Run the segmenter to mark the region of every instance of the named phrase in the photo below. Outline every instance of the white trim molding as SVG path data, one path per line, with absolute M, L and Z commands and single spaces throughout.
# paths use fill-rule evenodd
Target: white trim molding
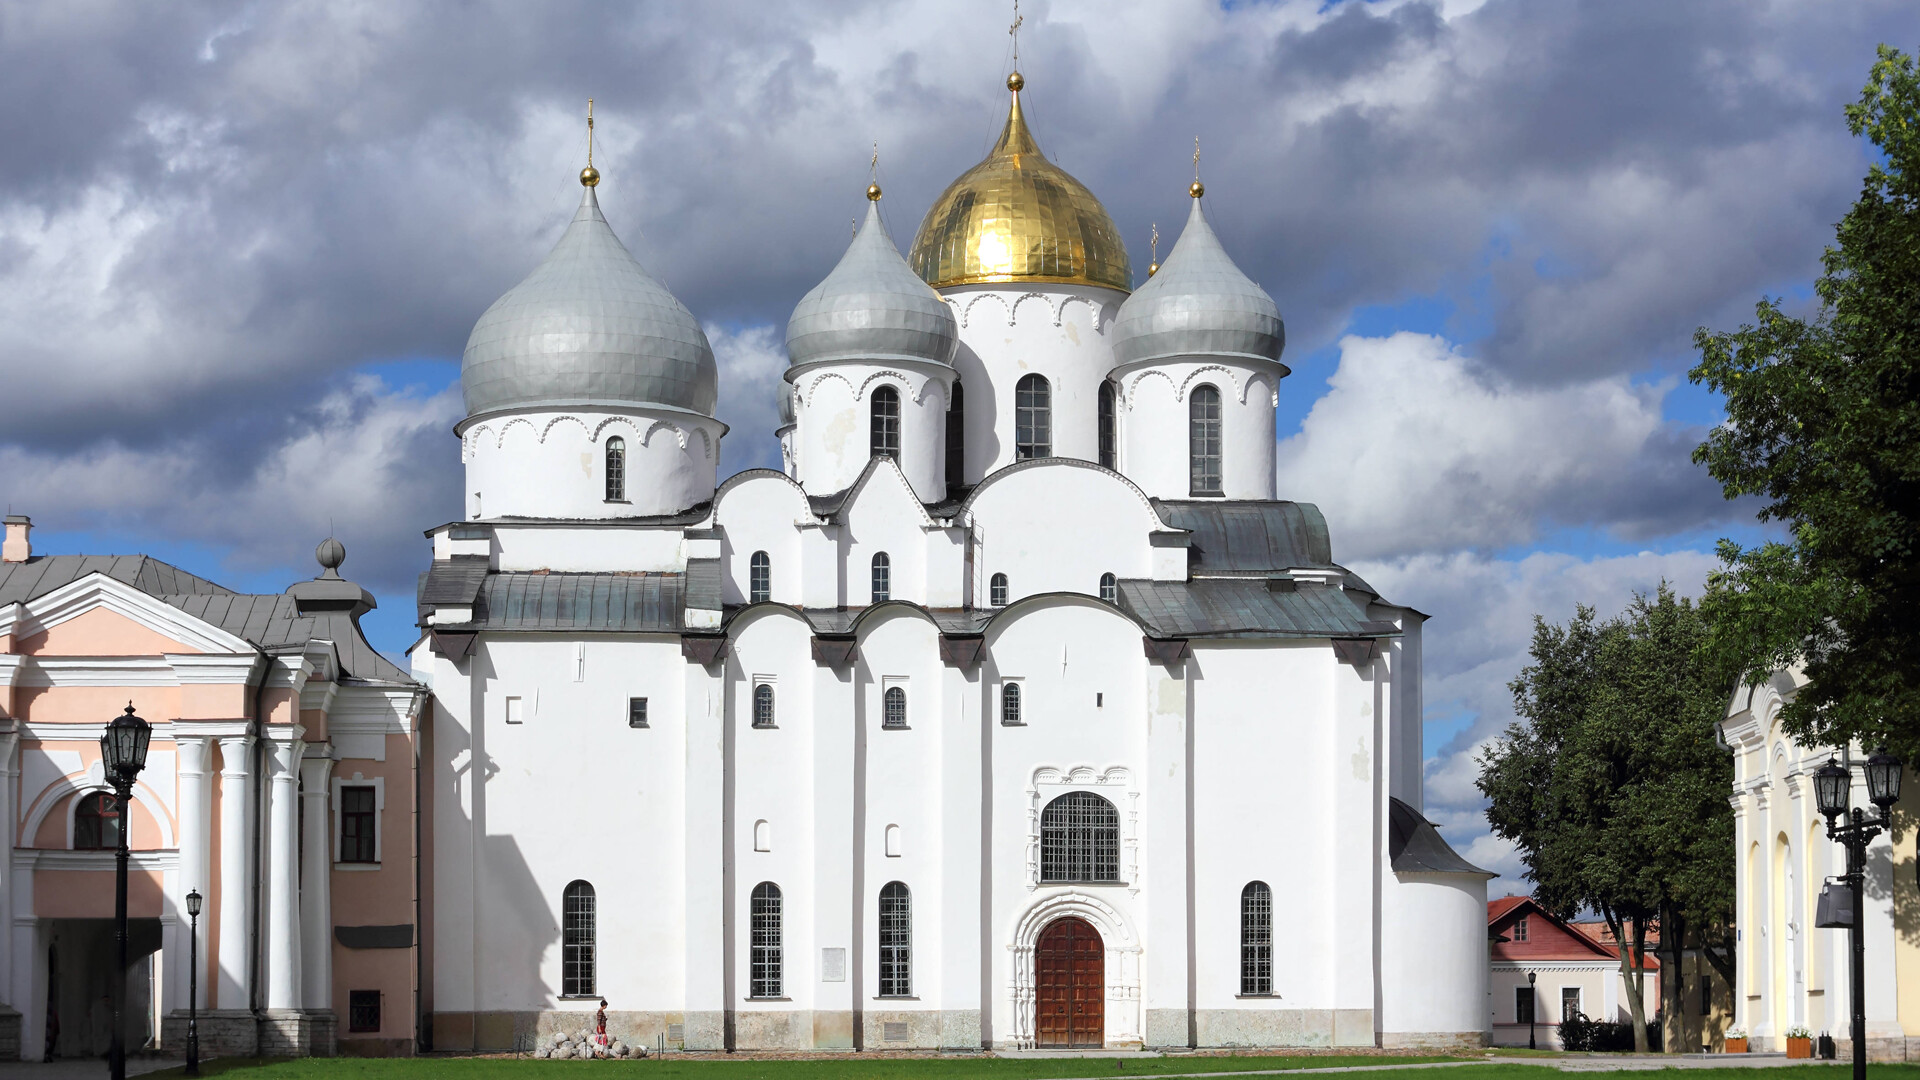
M 1063 917 L 1078 917 L 1091 924 L 1100 935 L 1104 946 L 1105 1018 L 1107 1028 L 1105 1041 L 1124 1043 L 1141 1041 L 1141 940 L 1124 911 L 1097 894 L 1077 886 L 1066 886 L 1036 898 L 1017 921 L 1012 942 L 1007 947 L 1011 955 L 1011 981 L 1009 989 L 1014 1016 L 1013 1047 L 1031 1050 L 1035 1044 L 1037 984 L 1034 955 L 1041 933 L 1051 923 Z

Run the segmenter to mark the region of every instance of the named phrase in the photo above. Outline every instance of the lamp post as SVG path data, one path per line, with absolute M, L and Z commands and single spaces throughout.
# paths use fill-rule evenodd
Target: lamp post
M 115 912 L 116 964 L 112 982 L 112 1023 L 109 1053 L 110 1080 L 125 1080 L 124 1004 L 126 999 L 128 862 L 129 856 L 129 808 L 132 786 L 145 764 L 152 729 L 150 724 L 136 715 L 131 701 L 124 713 L 109 723 L 100 741 L 105 775 L 115 790 L 119 825 L 116 858 Z
M 1534 988 L 1537 977 L 1537 973 L 1529 971 L 1527 977 L 1529 985 L 1529 1006 L 1528 1011 L 1529 1033 L 1529 1050 L 1536 1049 L 1536 1040 L 1535 1031 L 1537 1012 L 1537 993 Z
M 1879 809 L 1878 817 L 1869 817 L 1861 808 L 1849 809 L 1852 769 L 1832 758 L 1813 775 L 1818 809 L 1828 820 L 1828 837 L 1844 846 L 1847 857 L 1847 869 L 1843 879 L 1851 893 L 1852 920 L 1848 929 L 1850 944 L 1850 980 L 1853 1080 L 1866 1080 L 1866 1029 L 1864 1009 L 1864 947 L 1862 917 L 1865 854 L 1871 840 L 1890 826 L 1892 805 L 1898 800 L 1902 775 L 1902 764 L 1883 750 L 1869 757 L 1864 766 L 1870 801 Z
M 185 899 L 190 922 L 189 1001 L 189 1022 L 187 1034 L 185 1076 L 199 1076 L 199 1050 L 197 1028 L 197 918 L 201 910 L 202 896 L 197 890 L 190 891 Z

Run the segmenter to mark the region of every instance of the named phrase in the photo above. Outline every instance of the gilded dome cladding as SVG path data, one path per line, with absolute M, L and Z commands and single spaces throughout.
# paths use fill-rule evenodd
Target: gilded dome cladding
M 918 275 L 935 288 L 961 284 L 1018 281 L 1060 282 L 1097 285 L 1125 292 L 1131 288 L 1130 265 L 1124 243 L 1106 209 L 1083 184 L 1044 157 L 1026 124 L 1016 90 L 1004 131 L 988 157 L 954 181 L 930 208 L 916 236 L 908 261 Z

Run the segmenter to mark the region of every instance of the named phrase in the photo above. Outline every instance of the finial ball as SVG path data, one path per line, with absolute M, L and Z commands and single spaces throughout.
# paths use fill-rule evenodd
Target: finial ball
M 1009 90 L 1019 92 L 1024 86 L 1024 78 L 1017 70 L 1008 76 L 1007 83 Z
M 330 571 L 335 570 L 343 563 L 346 556 L 346 552 L 343 544 L 335 538 L 329 537 L 321 542 L 316 548 L 315 555 L 317 561 L 323 569 Z
M 580 181 L 582 185 L 590 188 L 597 186 L 600 179 L 600 174 L 597 169 L 591 166 L 587 166 L 580 172 Z
M 1160 265 L 1157 261 L 1151 263 L 1148 269 L 1149 277 L 1155 275 L 1160 267 Z
M 872 183 L 866 190 L 867 198 L 871 201 L 878 201 L 882 196 L 882 191 L 880 187 L 877 183 Z
M 1191 197 L 1196 198 L 1201 198 L 1205 192 L 1204 184 L 1199 181 L 1195 181 L 1190 185 L 1189 192 Z

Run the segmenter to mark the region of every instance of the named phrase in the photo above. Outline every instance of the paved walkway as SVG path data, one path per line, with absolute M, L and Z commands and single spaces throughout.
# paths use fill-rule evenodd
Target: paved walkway
M 51 1063 L 37 1063 L 11 1062 L 0 1065 L 0 1076 L 8 1080 L 92 1080 L 108 1077 L 108 1067 L 104 1058 L 59 1060 Z M 130 1077 L 150 1073 L 180 1065 L 181 1059 L 130 1057 L 127 1062 L 127 1073 Z
M 1473 1065 L 1526 1065 L 1555 1068 L 1565 1072 L 1651 1071 L 1672 1068 L 1764 1068 L 1834 1063 L 1830 1062 L 1787 1059 L 1783 1054 L 1752 1054 L 1634 1055 L 1598 1054 L 1549 1057 L 1496 1056 L 1449 1062 L 1397 1063 L 1260 1070 L 1206 1071 L 1150 1074 L 1157 1080 L 1225 1080 L 1236 1077 L 1350 1073 L 1463 1067 Z M 1106 1058 L 1130 1056 L 1125 1054 L 1087 1052 L 1084 1056 Z M 1111 1077 L 1068 1078 L 1068 1080 L 1111 1080 Z M 1132 1056 L 1163 1056 L 1135 1052 Z M 1048 1056 L 1069 1056 L 1056 1051 Z

